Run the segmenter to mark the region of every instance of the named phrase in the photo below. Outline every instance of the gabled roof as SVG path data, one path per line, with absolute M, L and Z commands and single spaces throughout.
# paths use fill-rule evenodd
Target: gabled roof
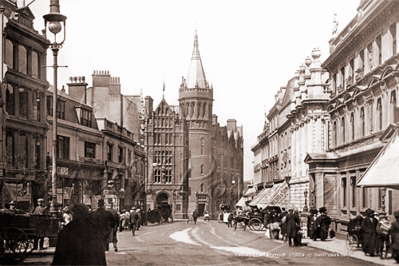
M 314 161 L 324 161 L 322 162 L 330 161 L 335 162 L 335 160 L 339 157 L 331 153 L 307 153 L 307 154 L 304 160 L 305 163 L 310 163 Z
M 205 88 L 207 87 L 207 83 L 201 59 L 200 54 L 198 47 L 198 40 L 197 31 L 195 31 L 194 47 L 193 50 L 192 56 L 189 69 L 187 76 L 186 82 L 187 88 L 194 88 L 198 87 L 201 88 Z

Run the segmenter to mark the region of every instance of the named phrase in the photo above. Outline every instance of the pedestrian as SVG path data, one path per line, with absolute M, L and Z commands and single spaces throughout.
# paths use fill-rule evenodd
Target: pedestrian
M 98 230 L 98 236 L 102 243 L 105 251 L 108 251 L 109 249 L 108 239 L 111 232 L 111 229 L 110 224 L 113 220 L 112 214 L 104 209 L 104 200 L 99 198 L 98 203 L 98 208 L 96 211 L 92 212 L 94 221 Z
M 111 213 L 112 217 L 112 221 L 111 219 L 110 224 L 111 231 L 110 235 L 108 239 L 108 244 L 113 242 L 113 246 L 116 253 L 118 251 L 117 244 L 118 241 L 117 236 L 118 227 L 120 219 L 119 215 L 117 211 L 111 207 L 112 208 L 106 210 Z
M 232 222 L 234 215 L 233 216 L 233 211 L 231 211 L 228 217 L 228 227 L 232 227 Z
M 119 217 L 120 217 L 120 221 L 119 230 L 121 233 L 124 229 L 126 221 L 126 211 L 127 210 L 123 209 Z
M 350 220 L 348 224 L 348 233 L 356 236 L 358 240 L 357 247 L 359 248 L 361 243 L 362 247 L 363 247 L 362 234 L 361 230 L 361 226 L 363 218 L 363 217 L 359 215 L 352 219 Z
M 205 211 L 204 216 L 204 220 L 205 222 L 209 222 L 210 220 L 209 214 L 208 211 Z
M 390 229 L 391 238 L 392 258 L 394 258 L 398 264 L 399 262 L 399 210 L 395 210 L 394 213 L 395 219 L 396 219 L 391 225 L 391 231 Z
M 33 213 L 35 215 L 48 215 L 48 211 L 47 206 L 44 206 L 44 199 L 40 198 L 37 201 L 38 205 L 35 209 Z M 41 236 L 37 238 L 36 237 L 34 245 L 34 249 L 38 249 L 38 245 L 40 250 L 43 250 L 44 246 L 43 247 L 44 241 L 44 236 Z
M 389 250 L 390 246 L 389 236 L 390 234 L 391 225 L 389 221 L 388 222 L 386 213 L 382 213 L 382 215 L 381 215 L 376 229 L 379 246 L 377 246 L 377 248 L 380 254 L 380 259 L 387 259 L 387 254 Z M 386 246 L 385 253 L 384 252 L 384 246 Z
M 285 208 L 283 206 L 282 211 L 281 215 L 280 213 L 281 229 L 281 234 L 283 237 L 284 244 L 287 240 L 287 225 L 286 221 L 287 217 L 286 217 L 288 213 L 287 212 Z
M 136 230 L 137 224 L 139 217 L 136 211 L 136 208 L 134 207 L 132 207 L 132 209 L 130 213 L 129 219 L 130 223 L 130 227 L 132 231 L 132 235 L 135 236 L 135 232 Z
M 317 228 L 317 222 L 316 224 L 317 216 L 317 212 L 318 212 L 316 208 L 312 207 L 310 210 L 310 215 L 308 216 L 307 223 L 307 235 L 308 235 L 310 239 L 314 239 L 313 237 L 315 232 Z
M 367 216 L 367 217 L 363 219 L 361 228 L 363 232 L 363 251 L 365 255 L 369 254 L 370 256 L 374 256 L 374 252 L 376 240 L 376 233 L 377 221 L 374 217 L 374 211 L 369 208 L 365 212 Z
M 325 207 L 322 207 L 319 209 L 320 215 L 316 220 L 317 227 L 320 228 L 320 237 L 321 241 L 325 241 L 328 237 L 328 235 L 329 227 L 331 223 L 331 219 L 328 215 L 327 217 L 327 211 Z
M 198 216 L 198 211 L 195 209 L 193 213 L 193 219 L 195 224 L 196 224 Z
M 142 221 L 142 216 L 141 209 L 138 208 L 137 207 L 136 212 L 138 216 L 137 227 L 136 229 L 138 232 L 141 225 Z
M 69 223 L 59 232 L 55 251 L 53 259 L 52 265 L 106 265 L 105 251 L 102 243 L 98 238 L 96 224 L 86 205 L 82 204 L 76 204 L 71 209 L 73 217 L 73 220 Z
M 292 239 L 294 239 L 296 238 L 297 230 L 297 224 L 299 224 L 299 220 L 298 216 L 293 213 L 293 208 L 289 209 L 289 212 L 286 219 L 286 227 L 288 240 L 289 246 L 292 246 Z M 294 241 L 296 242 L 295 239 Z M 296 244 L 295 242 L 294 244 Z

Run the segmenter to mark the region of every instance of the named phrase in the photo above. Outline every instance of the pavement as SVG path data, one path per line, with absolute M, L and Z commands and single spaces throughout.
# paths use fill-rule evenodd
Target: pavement
M 343 254 L 348 257 L 354 258 L 371 264 L 382 265 L 398 265 L 394 259 L 390 259 L 384 260 L 380 259 L 379 256 L 372 256 L 374 257 L 366 256 L 361 249 L 352 250 L 348 250 L 346 243 L 346 240 L 336 239 L 337 238 L 329 239 L 325 241 L 319 241 L 321 240 L 314 241 L 308 238 L 303 238 L 302 243 L 307 245 L 308 247 L 312 247 L 327 251 L 326 256 L 329 254 L 336 253 Z M 265 230 L 257 231 L 249 231 L 256 234 L 265 234 Z M 273 241 L 280 243 L 284 243 L 284 240 L 279 240 L 273 239 Z M 389 252 L 387 256 L 392 256 Z

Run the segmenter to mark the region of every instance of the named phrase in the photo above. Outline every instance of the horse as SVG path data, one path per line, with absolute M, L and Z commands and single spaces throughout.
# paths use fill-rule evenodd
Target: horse
M 237 216 L 233 217 L 233 223 L 234 231 L 235 231 L 237 227 L 237 223 L 244 223 L 244 226 L 243 231 L 245 231 L 250 219 L 248 217 L 242 216 Z

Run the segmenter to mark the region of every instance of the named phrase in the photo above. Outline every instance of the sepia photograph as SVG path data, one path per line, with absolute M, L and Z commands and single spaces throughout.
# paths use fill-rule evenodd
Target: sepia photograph
M 0 0 L 0 234 L 0 265 L 182 265 L 196 266 L 219 265 L 394 265 L 399 263 L 399 104 L 396 96 L 399 92 L 399 0 L 119 0 Z

